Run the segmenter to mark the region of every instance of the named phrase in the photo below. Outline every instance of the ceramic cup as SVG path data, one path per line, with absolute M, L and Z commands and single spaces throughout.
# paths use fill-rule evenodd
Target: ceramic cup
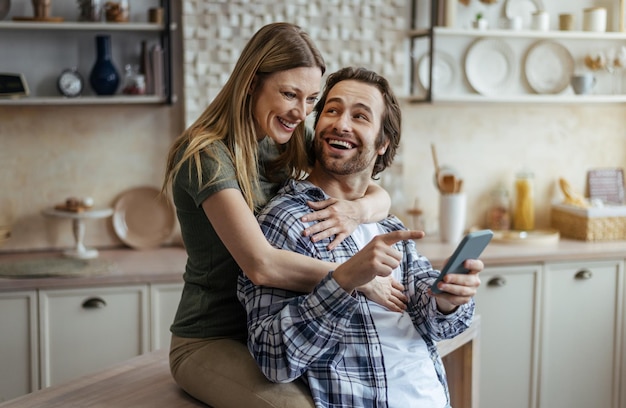
M 589 94 L 592 90 L 595 85 L 596 81 L 595 76 L 591 73 L 583 73 L 585 74 L 576 75 L 572 76 L 571 80 L 571 84 L 573 89 L 576 94 L 581 95 Z
M 583 14 L 583 31 L 601 32 L 606 32 L 607 16 L 607 12 L 606 8 L 600 7 L 593 7 L 591 8 L 584 9 Z
M 439 233 L 442 242 L 455 244 L 459 242 L 463 236 L 465 228 L 467 208 L 467 201 L 465 193 L 458 193 L 454 194 L 441 194 L 439 205 Z
M 533 30 L 544 31 L 549 31 L 549 14 L 545 11 L 541 10 L 533 13 L 531 25 Z

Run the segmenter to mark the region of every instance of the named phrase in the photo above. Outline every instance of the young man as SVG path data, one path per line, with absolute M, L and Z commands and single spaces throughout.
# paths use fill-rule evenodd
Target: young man
M 418 407 L 441 408 L 449 406 L 449 396 L 443 365 L 436 348 L 436 341 L 457 336 L 471 324 L 474 308 L 473 297 L 480 283 L 477 274 L 483 267 L 479 260 L 467 261 L 466 266 L 473 270 L 469 275 L 448 275 L 440 287 L 445 293 L 435 295 L 428 289 L 438 274 L 427 259 L 417 253 L 414 242 L 410 239 L 394 244 L 392 234 L 407 230 L 394 215 L 378 223 L 364 224 L 332 251 L 326 247 L 331 240 L 314 242 L 301 234 L 303 226 L 299 218 L 311 211 L 306 201 L 317 201 L 331 196 L 347 199 L 362 196 L 370 180 L 392 163 L 400 138 L 401 113 L 399 105 L 386 80 L 375 73 L 364 69 L 345 68 L 329 76 L 324 93 L 316 106 L 315 165 L 306 181 L 291 180 L 258 216 L 262 229 L 272 245 L 328 261 L 354 263 L 357 267 L 329 273 L 309 295 L 255 285 L 242 274 L 239 280 L 239 297 L 247 310 L 249 334 L 248 347 L 265 375 L 274 382 L 287 382 L 302 377 L 310 388 L 317 407 Z M 388 266 L 394 278 L 404 285 L 408 311 L 402 313 L 393 312 L 366 299 L 356 288 L 375 277 L 381 264 Z

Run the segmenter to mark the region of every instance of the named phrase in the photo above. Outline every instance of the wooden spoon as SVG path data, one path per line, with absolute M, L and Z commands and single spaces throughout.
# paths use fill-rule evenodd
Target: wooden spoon
M 438 175 L 439 173 L 439 160 L 437 160 L 437 150 L 435 149 L 435 145 L 436 144 L 432 143 L 430 145 L 430 152 L 432 153 L 433 157 L 433 163 L 435 163 L 435 174 Z
M 437 184 L 440 191 L 441 193 L 441 184 L 439 176 L 440 169 L 436 152 L 436 149 L 434 143 L 431 143 L 431 151 L 435 169 L 435 179 L 437 180 Z
M 457 178 L 452 174 L 445 174 L 441 176 L 440 181 L 440 189 L 442 193 L 447 194 L 451 194 L 456 192 L 457 182 Z

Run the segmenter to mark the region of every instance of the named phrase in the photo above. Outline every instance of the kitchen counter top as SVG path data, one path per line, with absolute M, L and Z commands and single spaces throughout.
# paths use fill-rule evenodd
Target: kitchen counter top
M 135 250 L 127 248 L 99 250 L 98 260 L 110 263 L 111 267 L 106 273 L 84 276 L 59 277 L 17 278 L 8 278 L 0 276 L 0 290 L 23 290 L 61 287 L 65 288 L 91 286 L 119 285 L 153 283 L 170 283 L 183 282 L 182 277 L 186 261 L 186 253 L 182 247 L 163 247 L 158 249 Z M 52 252 L 28 252 L 5 254 L 0 255 L 0 263 L 9 262 L 18 262 L 26 260 L 52 260 L 63 259 L 62 250 Z
M 491 242 L 480 257 L 487 267 L 507 265 L 549 262 L 585 260 L 597 260 L 611 258 L 626 259 L 626 241 L 589 242 L 566 239 L 562 239 L 554 243 L 526 243 L 522 244 Z M 440 243 L 436 237 L 426 237 L 415 242 L 419 252 L 429 258 L 435 268 L 440 268 L 448 257 L 453 253 L 456 245 Z
M 7 278 L 0 277 L 0 290 L 26 290 L 61 287 L 65 288 L 91 286 L 119 285 L 149 283 L 172 283 L 181 282 L 187 255 L 182 247 L 164 247 L 155 249 L 135 250 L 127 248 L 113 249 L 101 249 L 99 259 L 110 262 L 113 267 L 106 273 L 89 276 L 69 277 Z M 491 242 L 481 257 L 487 267 L 545 262 L 585 260 L 597 260 L 611 258 L 626 259 L 626 241 L 590 242 L 562 239 L 558 242 L 547 244 L 518 244 Z M 416 241 L 418 251 L 428 257 L 436 269 L 440 268 L 454 250 L 454 245 L 441 243 L 436 237 L 427 237 Z M 55 252 L 13 253 L 0 255 L 0 263 L 39 259 L 62 258 L 62 251 Z

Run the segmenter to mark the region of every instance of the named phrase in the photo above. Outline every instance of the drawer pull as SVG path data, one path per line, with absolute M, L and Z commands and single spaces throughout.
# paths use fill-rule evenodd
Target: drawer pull
M 487 286 L 490 287 L 502 287 L 506 285 L 506 280 L 502 277 L 494 277 L 488 281 Z
M 590 270 L 586 269 L 582 269 L 575 274 L 575 279 L 580 280 L 586 280 L 591 279 L 593 274 L 592 273 Z
M 90 298 L 84 301 L 82 305 L 83 309 L 94 309 L 103 308 L 107 305 L 106 304 L 105 300 L 99 297 L 93 297 L 95 298 Z

